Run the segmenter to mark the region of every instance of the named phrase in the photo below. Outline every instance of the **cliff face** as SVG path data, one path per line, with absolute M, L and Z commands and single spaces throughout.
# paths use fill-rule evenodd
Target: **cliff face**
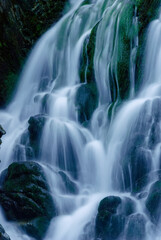
M 0 107 L 4 106 L 8 102 L 10 98 L 16 83 L 18 73 L 24 59 L 27 55 L 29 50 L 40 36 L 42 34 L 55 22 L 61 17 L 66 1 L 67 0 L 58 0 L 56 1 L 50 0 L 0 0 Z

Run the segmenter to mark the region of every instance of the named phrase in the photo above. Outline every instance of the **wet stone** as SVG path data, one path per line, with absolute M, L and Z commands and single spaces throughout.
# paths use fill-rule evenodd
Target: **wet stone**
M 152 103 L 152 115 L 155 121 L 158 122 L 160 119 L 161 121 L 161 98 L 155 98 Z
M 98 209 L 98 213 L 96 217 L 95 228 L 95 235 L 96 239 L 104 240 L 108 239 L 110 240 L 117 239 L 121 239 L 121 238 L 124 234 L 124 232 L 127 220 L 128 220 L 129 216 L 135 212 L 135 205 L 133 201 L 129 198 L 125 197 L 121 199 L 120 197 L 114 196 L 110 196 L 105 198 L 100 202 Z
M 152 185 L 149 192 L 146 202 L 146 207 L 149 215 L 153 223 L 158 224 L 161 218 L 160 205 L 161 207 L 161 181 L 159 180 L 152 184 Z
M 149 138 L 149 142 L 148 144 L 151 149 L 153 149 L 161 140 L 160 126 L 159 123 L 155 122 L 152 124 L 152 126 L 150 132 Z
M 134 214 L 129 217 L 128 222 L 126 227 L 125 238 L 125 239 L 132 240 L 144 240 L 146 236 L 146 222 L 145 218 L 142 214 L 136 213 L 138 214 Z
M 44 125 L 45 125 L 47 119 L 47 115 L 43 114 L 41 114 L 31 117 L 30 118 L 28 122 L 29 124 L 28 130 L 29 134 L 30 147 L 31 146 L 34 152 L 36 158 L 37 156 L 38 158 L 40 147 L 40 141 Z
M 43 239 L 48 228 L 50 221 L 56 214 L 56 210 L 45 175 L 43 170 L 41 166 L 37 163 L 29 161 L 29 162 L 25 161 L 20 163 L 16 162 L 12 164 L 5 170 L 4 170 L 0 176 L 0 204 L 4 211 L 5 215 L 8 220 L 16 222 L 23 230 L 36 239 L 39 240 Z

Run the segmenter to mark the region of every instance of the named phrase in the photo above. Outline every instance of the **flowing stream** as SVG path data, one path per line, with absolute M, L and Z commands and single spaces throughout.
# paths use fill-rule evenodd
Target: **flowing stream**
M 139 40 L 136 34 L 131 41 L 130 58 L 130 77 L 129 81 L 130 89 L 128 100 L 119 105 L 119 98 L 121 94 L 119 90 L 115 63 L 119 54 L 120 24 L 122 11 L 126 9 L 128 1 L 124 0 L 94 0 L 87 4 L 82 4 L 83 0 L 71 1 L 71 9 L 57 24 L 53 26 L 38 40 L 27 61 L 20 77 L 18 88 L 12 101 L 5 110 L 0 112 L 0 122 L 6 131 L 1 149 L 1 172 L 13 161 L 28 161 L 26 150 L 27 142 L 26 138 L 24 144 L 24 135 L 28 126 L 29 117 L 39 114 L 43 114 L 47 120 L 43 130 L 40 142 L 41 149 L 39 155 L 34 159 L 42 165 L 46 174 L 56 204 L 60 215 L 52 220 L 48 231 L 45 240 L 94 240 L 94 226 L 99 202 L 105 197 L 112 195 L 122 197 L 127 196 L 135 202 L 137 212 L 145 216 L 146 222 L 146 239 L 160 239 L 161 231 L 154 234 L 152 225 L 144 207 L 145 198 L 136 197 L 143 192 L 148 192 L 152 182 L 159 179 L 158 174 L 161 164 L 161 81 L 161 20 L 157 19 L 150 24 L 147 36 L 147 41 L 145 61 L 145 69 L 141 89 L 135 94 L 135 59 Z M 96 28 L 95 49 L 93 60 L 95 80 L 99 96 L 98 105 L 93 114 L 87 128 L 80 124 L 79 119 L 78 109 L 75 103 L 76 95 L 79 88 L 88 82 L 87 69 L 85 71 L 85 82 L 81 82 L 79 75 L 82 52 L 86 42 L 89 38 L 94 27 Z M 10 236 L 12 240 L 31 239 L 6 220 L 0 213 L 0 221 Z M 143 169 L 143 174 L 147 176 L 145 186 L 139 190 L 136 196 L 132 194 L 140 182 L 142 174 L 139 169 Z M 110 69 L 112 64 L 116 82 L 115 87 L 116 91 L 112 94 L 111 87 Z M 62 179 L 64 173 L 76 190 L 67 189 Z M 137 9 L 133 9 L 132 25 L 136 27 L 138 23 L 137 14 Z M 135 152 L 137 161 L 133 164 L 133 159 L 128 160 L 130 155 L 137 144 L 139 149 Z M 109 107 L 115 101 L 111 115 L 111 120 L 108 119 Z M 138 161 L 142 155 L 143 161 Z M 125 236 L 120 239 L 127 239 Z

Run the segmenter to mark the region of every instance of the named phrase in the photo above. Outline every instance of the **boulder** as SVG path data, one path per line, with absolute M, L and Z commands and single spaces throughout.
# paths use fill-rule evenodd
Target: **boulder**
M 40 141 L 43 129 L 44 126 L 47 119 L 47 116 L 43 114 L 40 114 L 30 117 L 29 122 L 28 120 L 29 125 L 28 129 L 29 135 L 30 145 L 32 148 L 35 154 L 35 157 L 37 157 L 39 153 L 39 149 Z
M 112 240 L 120 238 L 124 233 L 125 226 L 129 216 L 135 211 L 135 205 L 133 201 L 129 198 L 126 197 L 121 199 L 120 197 L 114 196 L 110 196 L 105 198 L 100 202 L 98 209 L 98 213 L 96 217 L 95 230 L 96 239 L 104 240 L 109 239 L 107 240 Z
M 56 214 L 56 210 L 45 175 L 41 166 L 37 163 L 31 161 L 27 162 L 17 162 L 13 163 L 1 174 L 0 179 L 0 203 L 4 211 L 6 218 L 9 220 L 17 222 L 20 226 L 23 229 L 30 235 L 40 240 L 44 237 L 49 225 L 50 221 Z
M 79 87 L 77 91 L 76 98 L 76 106 L 78 110 L 78 120 L 82 123 L 87 121 L 90 120 L 91 117 L 98 104 L 98 95 L 97 88 L 95 83 L 92 83 L 88 84 L 84 84 Z

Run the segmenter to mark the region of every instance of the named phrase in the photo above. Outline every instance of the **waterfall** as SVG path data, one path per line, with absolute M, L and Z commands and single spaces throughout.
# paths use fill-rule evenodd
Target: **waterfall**
M 147 40 L 145 52 L 145 67 L 140 90 L 135 92 L 136 69 L 135 62 L 139 41 L 137 30 L 138 24 L 137 9 L 130 0 L 106 0 L 76 1 L 70 0 L 71 8 L 58 23 L 50 28 L 38 41 L 32 50 L 21 74 L 18 88 L 11 102 L 6 109 L 0 112 L 0 122 L 6 131 L 1 149 L 1 171 L 14 161 L 27 161 L 31 160 L 38 161 L 45 171 L 52 194 L 57 206 L 58 216 L 52 220 L 48 231 L 44 240 L 95 240 L 95 221 L 99 204 L 102 199 L 108 196 L 118 196 L 123 199 L 128 198 L 135 203 L 136 207 L 135 213 L 143 215 L 146 223 L 146 240 L 155 239 L 160 239 L 161 234 L 160 230 L 155 231 L 149 216 L 145 210 L 146 198 L 140 195 L 148 193 L 151 186 L 154 182 L 160 179 L 159 172 L 161 165 L 160 159 L 161 153 L 161 86 L 160 82 L 161 74 L 161 22 L 160 18 L 151 22 L 147 34 Z M 30 117 L 43 118 L 44 124 L 36 151 L 29 143 L 28 123 Z M 4 216 L 0 212 L 0 220 L 12 240 L 33 239 L 23 233 L 15 226 L 5 220 Z M 69 180 L 70 186 L 66 186 L 64 178 Z M 125 59 L 129 59 L 128 68 L 125 63 Z M 126 234 L 120 238 L 127 240 Z M 125 40 L 122 34 L 126 34 L 126 42 Z M 125 82 L 120 81 L 121 76 Z

